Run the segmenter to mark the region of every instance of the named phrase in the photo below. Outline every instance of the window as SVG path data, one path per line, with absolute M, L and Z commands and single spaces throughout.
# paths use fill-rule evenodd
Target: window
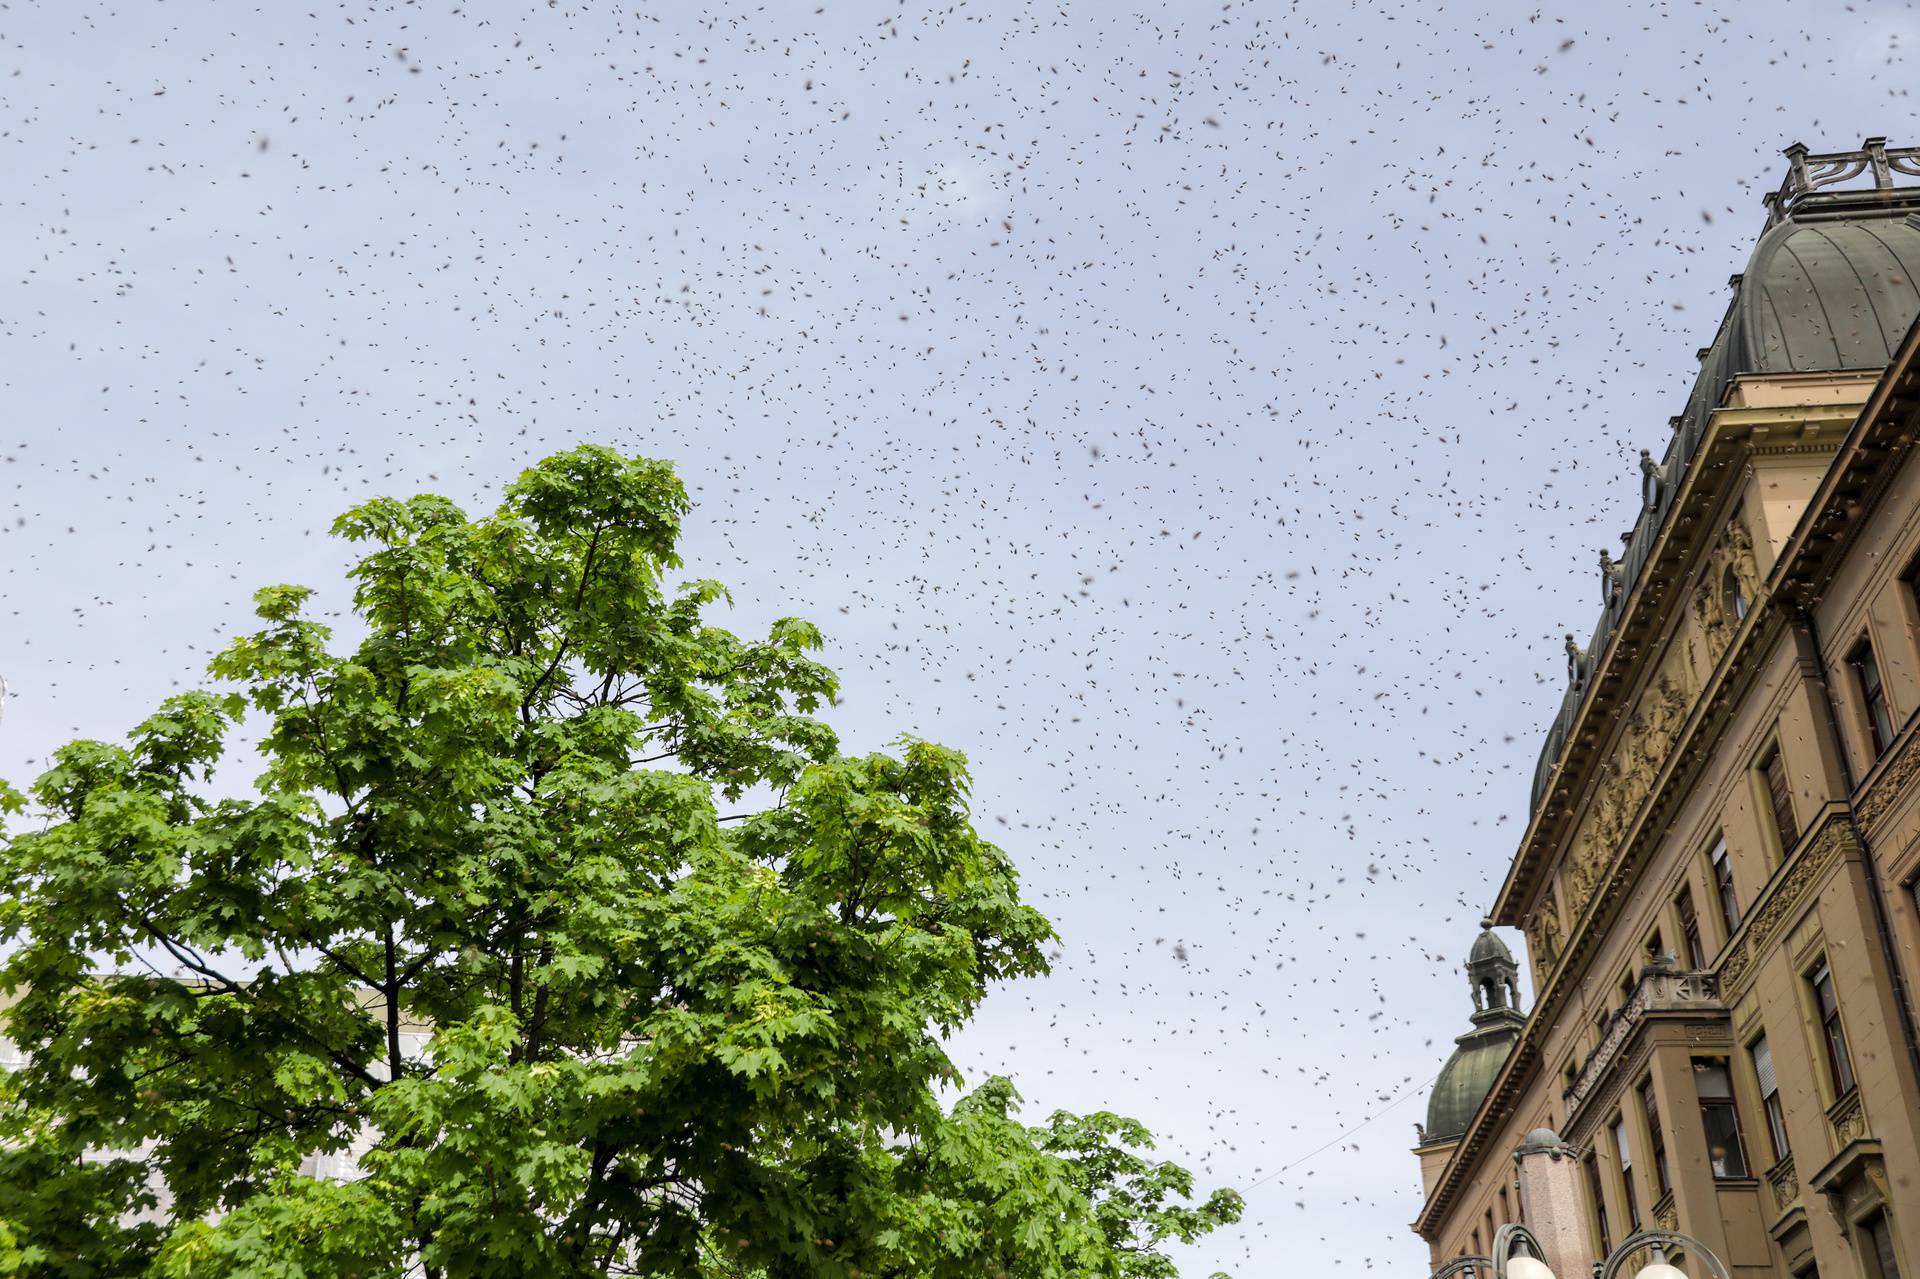
M 1624 1115 L 1615 1117 L 1612 1127 L 1612 1135 L 1620 1171 L 1624 1206 L 1626 1211 L 1627 1225 L 1637 1231 L 1640 1227 L 1640 1215 L 1633 1181 L 1631 1149 Z
M 1650 1153 L 1658 1195 L 1663 1199 L 1671 1190 L 1671 1185 L 1664 1136 L 1660 1121 L 1652 1080 L 1641 1083 L 1639 1092 L 1650 1137 Z
M 1659 930 L 1655 929 L 1647 939 L 1644 945 L 1644 951 L 1647 958 L 1651 961 L 1658 961 L 1665 957 L 1666 953 L 1664 940 Z
M 1751 606 L 1751 602 L 1746 596 L 1737 573 L 1730 567 L 1724 572 L 1721 587 L 1722 605 L 1730 625 L 1738 625 L 1746 616 Z
M 1859 1225 L 1863 1249 L 1873 1270 L 1873 1279 L 1900 1279 L 1890 1224 L 1886 1211 L 1882 1209 Z
M 1764 758 L 1759 769 L 1779 844 L 1779 851 L 1783 856 L 1794 847 L 1798 839 L 1799 831 L 1793 809 L 1789 782 L 1780 751 L 1777 745 Z
M 1723 1061 L 1694 1060 L 1693 1069 L 1712 1170 L 1716 1179 L 1738 1179 L 1748 1175 L 1729 1072 Z
M 1596 1154 L 1589 1153 L 1585 1160 L 1589 1197 L 1593 1209 L 1594 1223 L 1598 1238 L 1596 1251 L 1603 1257 L 1613 1251 L 1600 1171 Z
M 1630 969 L 1620 976 L 1618 988 L 1621 998 L 1621 1004 L 1623 1008 L 1631 1001 L 1635 987 L 1634 975 Z
M 1728 850 L 1724 837 L 1718 837 L 1709 856 L 1710 867 L 1726 936 L 1730 937 L 1739 926 L 1741 914 L 1733 878 Z
M 1690 885 L 1682 887 L 1675 902 L 1684 946 L 1684 958 L 1688 960 L 1691 969 L 1697 971 L 1705 968 L 1705 954 L 1700 931 L 1698 915 Z
M 1754 1041 L 1749 1050 L 1756 1076 L 1773 1153 L 1776 1162 L 1791 1154 L 1770 1046 L 1766 1037 L 1762 1036 Z
M 1863 637 L 1848 658 L 1861 701 L 1873 755 L 1878 758 L 1891 744 L 1894 733 L 1893 724 L 1882 679 L 1870 641 Z
M 1506 1186 L 1501 1186 L 1499 1193 L 1499 1202 L 1500 1218 L 1503 1225 L 1512 1222 L 1513 1218 L 1511 1213 L 1509 1192 Z
M 1830 1076 L 1836 1098 L 1852 1091 L 1855 1083 L 1834 989 L 1829 963 L 1823 959 L 1808 977 L 1812 989 Z

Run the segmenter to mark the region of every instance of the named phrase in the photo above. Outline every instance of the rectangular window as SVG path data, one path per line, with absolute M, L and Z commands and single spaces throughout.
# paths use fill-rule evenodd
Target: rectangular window
M 1824 958 L 1808 977 L 1812 989 L 1830 1076 L 1836 1098 L 1852 1091 L 1855 1083 L 1828 962 Z
M 1759 769 L 1779 843 L 1779 851 L 1783 856 L 1797 844 L 1799 830 L 1793 808 L 1789 781 L 1780 750 L 1776 744 L 1765 757 Z
M 1748 1175 L 1730 1076 L 1725 1063 L 1720 1061 L 1694 1060 L 1693 1069 L 1707 1143 L 1710 1164 L 1716 1179 L 1739 1179 Z
M 1629 1229 L 1637 1231 L 1640 1227 L 1640 1216 L 1634 1184 L 1632 1158 L 1625 1117 L 1617 1115 L 1612 1126 L 1612 1136 L 1620 1172 L 1624 1206 Z
M 1864 636 L 1848 658 L 1861 701 L 1873 755 L 1877 758 L 1889 747 L 1893 737 L 1893 724 L 1883 682 L 1870 641 Z
M 1741 914 L 1726 842 L 1723 836 L 1717 838 L 1709 857 L 1711 873 L 1721 913 L 1722 921 L 1726 936 L 1730 937 L 1739 926 Z
M 1766 1037 L 1762 1036 L 1754 1041 L 1749 1050 L 1753 1064 L 1763 1105 L 1770 1140 L 1775 1160 L 1783 1159 L 1791 1154 L 1770 1046 Z
M 1664 1135 L 1661 1125 L 1652 1081 L 1648 1079 L 1640 1087 L 1640 1097 L 1650 1137 L 1650 1154 L 1658 1195 L 1663 1198 L 1670 1192 L 1671 1186 Z
M 1689 963 L 1691 969 L 1697 971 L 1706 968 L 1706 958 L 1700 930 L 1698 915 L 1690 885 L 1682 887 L 1675 901 L 1685 952 L 1683 956 Z
M 1874 1279 L 1900 1279 L 1890 1222 L 1884 1208 L 1862 1223 L 1860 1229 L 1866 1253 L 1875 1267 Z
M 1585 1160 L 1589 1197 L 1594 1216 L 1594 1224 L 1598 1237 L 1596 1250 L 1602 1257 L 1613 1251 L 1600 1171 L 1596 1155 L 1590 1153 Z

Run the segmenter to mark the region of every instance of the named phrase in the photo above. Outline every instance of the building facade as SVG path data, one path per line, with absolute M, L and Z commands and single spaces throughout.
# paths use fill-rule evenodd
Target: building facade
M 1438 1271 L 1457 1258 L 1488 1254 L 1499 1225 L 1528 1219 L 1516 1175 L 1516 1150 L 1552 1147 L 1568 1163 L 1576 1225 L 1595 1260 L 1640 1228 L 1673 1228 L 1699 1238 L 1741 1279 L 1920 1279 L 1920 828 L 1920 167 L 1920 148 L 1893 150 L 1872 138 L 1859 151 L 1820 155 L 1790 147 L 1785 184 L 1766 200 L 1767 220 L 1661 458 L 1642 451 L 1640 513 L 1621 549 L 1600 551 L 1601 616 L 1586 646 L 1568 638 L 1568 691 L 1540 755 L 1528 825 L 1491 912 L 1491 923 L 1524 929 L 1536 1004 L 1523 1019 L 1507 997 L 1489 1016 L 1484 976 L 1518 968 L 1490 930 L 1474 946 L 1474 1024 L 1441 1074 L 1417 1148 L 1425 1200 L 1415 1224 Z

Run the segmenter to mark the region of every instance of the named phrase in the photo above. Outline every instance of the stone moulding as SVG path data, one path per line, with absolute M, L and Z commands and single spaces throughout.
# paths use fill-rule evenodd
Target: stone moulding
M 1899 799 L 1907 793 L 1920 775 L 1920 750 L 1915 744 L 1920 735 L 1907 731 L 1896 743 L 1891 758 L 1880 764 L 1878 775 L 1870 774 L 1856 800 L 1855 811 L 1862 826 L 1873 827 Z
M 1858 1088 L 1850 1091 L 1836 1102 L 1827 1112 L 1837 1145 L 1842 1146 L 1869 1137 L 1867 1123 Z
M 1764 1174 L 1776 1216 L 1783 1214 L 1797 1201 L 1799 1193 L 1793 1158 L 1789 1155 L 1780 1159 Z

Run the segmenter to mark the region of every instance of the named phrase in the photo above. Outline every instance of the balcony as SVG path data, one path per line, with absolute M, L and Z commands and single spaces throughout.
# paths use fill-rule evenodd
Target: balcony
M 1724 1014 L 1725 1008 L 1719 1001 L 1719 979 L 1712 973 L 1679 970 L 1670 960 L 1659 960 L 1645 966 L 1628 1002 L 1610 1019 L 1597 1047 L 1587 1057 L 1565 1095 L 1569 1115 L 1576 1114 L 1597 1089 L 1641 1024 L 1651 1016 L 1665 1014 L 1696 1015 Z

